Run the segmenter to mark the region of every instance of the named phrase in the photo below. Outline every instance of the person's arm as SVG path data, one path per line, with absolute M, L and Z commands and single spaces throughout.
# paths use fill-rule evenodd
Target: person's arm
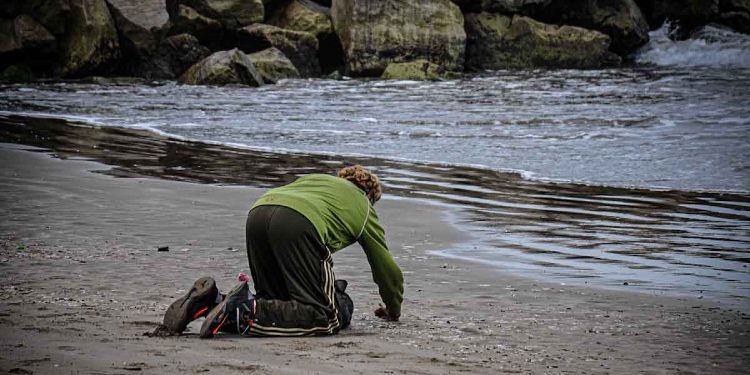
M 385 305 L 388 318 L 392 320 L 398 320 L 401 313 L 401 304 L 403 300 L 403 274 L 393 258 L 385 243 L 384 229 L 380 225 L 376 213 L 371 211 L 364 229 L 359 241 L 366 255 L 371 268 L 374 282 L 378 285 L 380 295 Z

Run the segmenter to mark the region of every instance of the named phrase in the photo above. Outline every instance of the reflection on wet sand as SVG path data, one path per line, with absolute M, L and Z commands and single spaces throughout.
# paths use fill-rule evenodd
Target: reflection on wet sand
M 601 286 L 635 288 L 639 290 L 708 296 L 747 306 L 750 295 L 750 197 L 744 194 L 648 190 L 528 181 L 515 174 L 473 168 L 403 162 L 384 159 L 293 153 L 278 153 L 182 140 L 159 135 L 149 131 L 109 127 L 99 128 L 57 119 L 14 116 L 0 117 L 0 141 L 25 144 L 50 149 L 61 158 L 76 157 L 92 158 L 114 167 L 106 173 L 118 176 L 154 176 L 176 180 L 269 187 L 289 182 L 300 175 L 313 172 L 329 172 L 345 164 L 358 163 L 372 168 L 381 176 L 389 194 L 432 200 L 448 204 L 460 213 L 455 220 L 475 236 L 476 240 L 458 248 L 441 251 L 440 255 L 465 258 L 492 264 L 525 275 L 549 277 Z

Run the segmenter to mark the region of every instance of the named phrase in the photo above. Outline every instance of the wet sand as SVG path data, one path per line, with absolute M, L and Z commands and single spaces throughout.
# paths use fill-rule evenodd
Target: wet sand
M 230 287 L 238 271 L 247 271 L 243 234 L 245 211 L 263 189 L 243 187 L 229 187 L 147 178 L 119 178 L 97 172 L 111 167 L 89 161 L 54 159 L 45 152 L 20 150 L 28 146 L 0 145 L 0 200 L 4 214 L 0 220 L 0 372 L 65 374 L 198 373 L 404 373 L 427 374 L 462 373 L 654 373 L 746 373 L 750 362 L 750 315 L 710 301 L 576 287 L 521 278 L 478 264 L 436 257 L 429 251 L 467 245 L 467 235 L 457 230 L 441 207 L 410 199 L 387 197 L 378 208 L 393 252 L 406 276 L 406 299 L 401 323 L 380 322 L 371 312 L 378 300 L 363 253 L 356 245 L 334 256 L 337 277 L 349 280 L 355 311 L 352 328 L 336 336 L 293 339 L 270 339 L 223 337 L 213 340 L 198 340 L 196 322 L 183 337 L 154 338 L 142 335 L 154 329 L 167 305 L 201 275 L 212 275 L 224 290 Z M 157 252 L 157 246 L 169 246 L 170 252 Z
M 360 156 L 279 152 L 186 140 L 141 129 L 93 125 L 56 118 L 0 114 L 0 142 L 18 143 L 50 149 L 60 158 L 88 158 L 112 166 L 103 173 L 115 176 L 155 177 L 171 180 L 268 188 L 290 182 L 302 174 L 334 170 L 347 164 L 359 163 L 377 172 L 391 196 L 423 199 L 444 204 L 455 216 L 460 231 L 473 239 L 470 246 L 449 248 L 444 254 L 451 257 L 479 261 L 514 274 L 553 282 L 612 289 L 715 299 L 750 313 L 750 195 L 741 193 L 658 190 L 533 181 L 516 174 L 472 167 L 411 162 Z

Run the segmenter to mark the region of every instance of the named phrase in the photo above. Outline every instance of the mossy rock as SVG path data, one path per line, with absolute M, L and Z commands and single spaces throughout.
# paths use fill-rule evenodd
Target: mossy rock
M 460 73 L 446 71 L 438 65 L 423 59 L 401 63 L 390 63 L 381 76 L 382 79 L 409 80 L 421 81 L 428 80 L 433 81 L 460 78 Z
M 308 0 L 293 0 L 281 8 L 271 16 L 268 22 L 269 24 L 286 29 L 311 33 L 319 38 L 329 34 L 333 33 L 332 23 L 330 17 L 330 10 Z
M 261 51 L 273 47 L 281 51 L 294 65 L 302 77 L 316 77 L 320 75 L 321 71 L 317 55 L 319 45 L 316 37 L 311 33 L 289 30 L 270 25 L 260 24 L 255 24 L 239 29 L 237 33 L 237 46 L 247 53 L 251 53 Z
M 447 0 L 349 0 L 347 1 L 334 1 L 331 10 L 334 27 L 343 47 L 346 73 L 355 76 L 380 76 L 389 64 L 395 62 L 406 62 L 424 58 L 449 70 L 463 70 L 466 35 L 464 28 L 464 17 L 458 6 Z
M 189 34 L 194 36 L 199 40 L 201 44 L 206 46 L 212 50 L 220 50 L 227 47 L 224 40 L 226 32 L 225 28 L 219 21 L 201 14 L 191 7 L 184 5 L 179 5 L 177 13 L 170 17 L 170 21 L 164 26 L 168 35 Z
M 115 68 L 120 57 L 118 34 L 108 8 L 104 0 L 69 0 L 70 10 L 65 33 L 61 42 L 62 62 L 60 71 L 61 75 L 69 77 L 77 77 L 97 73 L 108 73 Z
M 54 61 L 56 54 L 56 38 L 43 26 L 28 15 L 23 14 L 10 19 L 0 19 L 0 69 L 16 64 L 20 64 L 37 71 L 44 71 L 49 69 L 50 61 Z
M 291 61 L 279 50 L 273 47 L 268 49 L 247 55 L 253 63 L 256 69 L 263 79 L 265 83 L 273 84 L 282 79 L 300 78 L 300 74 Z
M 227 51 L 222 51 L 216 52 L 192 66 L 186 71 L 182 75 L 179 80 L 181 83 L 195 85 L 216 85 L 239 84 L 254 86 L 259 86 L 263 84 L 263 79 L 258 72 L 248 56 L 238 49 L 234 49 Z
M 31 70 L 27 66 L 21 65 L 12 65 L 4 69 L 0 75 L 0 82 L 16 83 L 20 83 L 29 82 L 34 80 L 34 76 Z
M 468 38 L 467 45 L 467 68 L 473 70 L 496 69 L 551 68 L 595 68 L 620 64 L 620 58 L 608 50 L 610 40 L 608 36 L 600 32 L 572 26 L 558 26 L 541 23 L 530 18 L 521 16 L 510 17 L 496 14 L 481 13 L 467 15 L 466 20 Z
M 265 13 L 264 3 L 260 0 L 166 0 L 167 11 L 171 19 L 175 18 L 179 12 L 179 5 L 188 6 L 204 16 L 219 21 L 226 29 L 234 29 L 263 21 Z

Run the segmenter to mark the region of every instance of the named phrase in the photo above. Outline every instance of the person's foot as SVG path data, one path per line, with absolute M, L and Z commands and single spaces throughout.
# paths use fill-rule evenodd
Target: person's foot
M 202 277 L 195 281 L 192 287 L 188 290 L 186 294 L 173 302 L 166 311 L 163 321 L 163 325 L 173 332 L 179 333 L 183 332 L 189 323 L 194 320 L 206 315 L 217 303 L 217 296 L 219 296 L 219 292 L 214 279 L 210 277 Z
M 229 326 L 236 326 L 237 332 L 242 334 L 246 325 L 245 321 L 252 317 L 253 311 L 253 302 L 247 282 L 241 282 L 234 287 L 226 296 L 223 301 L 214 307 L 208 314 L 201 327 L 200 334 L 200 338 L 211 338 L 220 331 L 224 331 Z
M 335 291 L 335 302 L 337 306 L 339 323 L 342 330 L 348 328 L 351 322 L 354 307 L 353 302 L 349 295 L 345 292 L 348 285 L 348 281 L 339 279 L 334 281 Z

